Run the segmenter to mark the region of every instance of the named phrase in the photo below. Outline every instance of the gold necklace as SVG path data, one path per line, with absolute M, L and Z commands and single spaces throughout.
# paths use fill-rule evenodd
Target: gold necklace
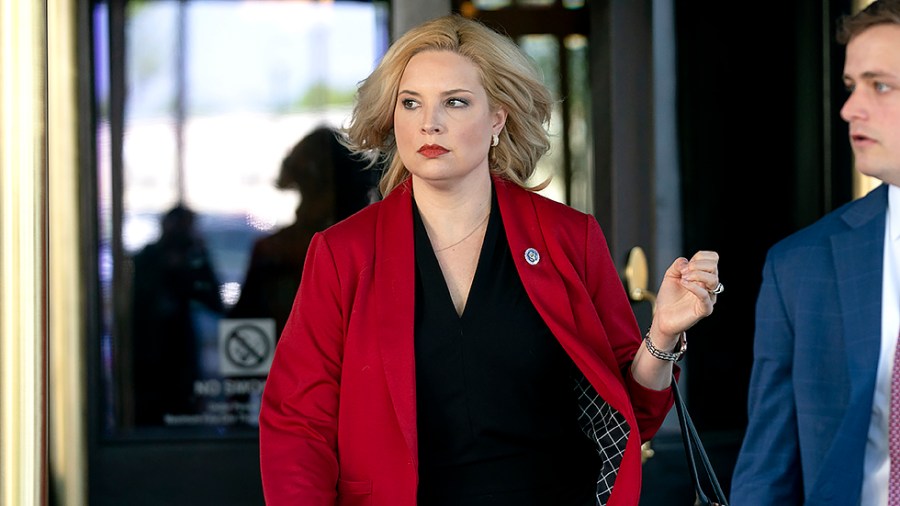
M 449 245 L 439 249 L 435 249 L 435 253 L 441 252 L 460 244 L 474 234 L 487 220 L 490 214 L 490 210 L 479 223 L 468 233 L 464 237 L 457 241 Z

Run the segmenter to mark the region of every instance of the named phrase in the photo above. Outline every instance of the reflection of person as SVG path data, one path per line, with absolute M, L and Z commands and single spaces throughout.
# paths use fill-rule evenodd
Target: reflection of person
M 753 365 L 748 399 L 749 423 L 732 478 L 732 504 L 883 505 L 887 503 L 889 469 L 898 470 L 897 461 L 891 463 L 888 446 L 892 367 L 900 324 L 900 194 L 900 46 L 900 0 L 880 0 L 843 22 L 839 38 L 847 46 L 843 78 L 851 93 L 840 113 L 848 123 L 856 170 L 885 182 L 866 196 L 841 207 L 772 247 L 767 256 L 757 306 Z
M 351 156 L 349 151 L 338 139 L 339 132 L 329 127 L 319 127 L 302 138 L 283 160 L 276 186 L 281 189 L 296 189 L 302 198 L 296 212 L 296 222 L 255 242 L 240 298 L 228 315 L 233 318 L 275 318 L 277 333 L 281 332 L 288 315 L 301 278 L 303 262 L 313 234 L 349 216 L 369 203 L 369 197 L 375 185 L 375 171 L 366 169 L 366 162 Z
M 640 445 L 658 429 L 671 404 L 672 361 L 653 357 L 645 346 L 596 219 L 538 195 L 527 182 L 549 144 L 545 128 L 552 99 L 528 59 L 512 41 L 476 22 L 452 14 L 425 24 L 400 37 L 361 88 L 348 132 L 355 148 L 386 157 L 389 164 L 380 184 L 385 199 L 313 238 L 296 302 L 279 343 L 264 393 L 260 419 L 261 470 L 267 504 L 480 505 L 484 504 L 549 505 L 637 504 L 640 490 Z M 685 330 L 712 311 L 718 282 L 716 253 L 699 251 L 691 261 L 679 259 L 666 271 L 650 336 L 659 358 L 675 351 Z
M 201 310 L 222 312 L 222 304 L 219 293 L 219 286 L 205 247 L 194 226 L 195 214 L 183 205 L 177 205 L 165 214 L 162 220 L 162 231 L 159 240 L 146 246 L 134 256 L 133 310 L 135 425 L 161 425 L 166 414 L 191 414 L 196 407 L 193 401 L 193 385 L 199 366 L 197 335 L 195 320 Z

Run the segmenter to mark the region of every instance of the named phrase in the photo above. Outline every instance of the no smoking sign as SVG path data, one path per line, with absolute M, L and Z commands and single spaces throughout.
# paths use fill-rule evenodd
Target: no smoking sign
M 256 376 L 267 375 L 272 361 L 275 345 L 275 320 L 268 318 L 257 319 L 222 319 L 219 323 L 219 357 L 220 371 L 223 376 Z

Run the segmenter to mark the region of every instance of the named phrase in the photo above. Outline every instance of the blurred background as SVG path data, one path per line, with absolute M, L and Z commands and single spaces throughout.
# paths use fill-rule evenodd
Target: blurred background
M 39 119 L 33 128 L 3 133 L 1 148 L 14 155 L 23 144 L 39 154 L 26 160 L 34 173 L 7 157 L 2 165 L 7 226 L 23 233 L 0 243 L 0 260 L 32 250 L 25 279 L 6 270 L 7 299 L 0 298 L 8 321 L 38 322 L 29 329 L 4 327 L 0 344 L 32 347 L 33 361 L 6 363 L 9 390 L 4 391 L 5 494 L 41 505 L 262 505 L 255 416 L 283 315 L 275 309 L 242 307 L 241 299 L 262 276 L 283 281 L 277 273 L 304 251 L 309 234 L 356 210 L 347 208 L 313 216 L 306 211 L 316 196 L 331 195 L 331 207 L 351 184 L 336 167 L 341 154 L 321 142 L 313 155 L 291 156 L 314 131 L 342 127 L 352 109 L 354 92 L 398 34 L 426 19 L 451 12 L 479 19 L 515 39 L 539 66 L 557 101 L 550 127 L 552 149 L 539 165 L 539 176 L 554 176 L 545 195 L 597 216 L 643 328 L 650 322 L 653 290 L 673 258 L 707 248 L 721 253 L 720 277 L 727 288 L 711 317 L 692 329 L 681 382 L 692 415 L 726 491 L 746 420 L 746 391 L 752 357 L 753 315 L 765 252 L 776 241 L 872 188 L 873 182 L 856 176 L 839 108 L 846 96 L 840 77 L 844 50 L 833 41 L 837 18 L 866 4 L 852 0 L 798 0 L 788 3 L 651 0 L 320 0 L 46 0 L 33 3 L 1 0 L 0 29 L 11 35 L 3 42 L 2 127 L 21 118 L 13 104 L 33 104 L 23 117 Z M 674 412 L 646 450 L 642 506 L 693 504 L 693 496 Z M 289 175 L 326 165 L 331 174 L 319 190 L 309 191 Z M 264 289 L 276 309 L 295 288 L 284 284 Z M 371 178 L 354 178 L 369 203 L 379 198 L 373 187 L 378 167 Z M 37 199 L 11 205 L 9 187 L 30 188 Z M 32 402 L 31 419 L 11 414 L 23 398 Z M 20 308 L 11 293 L 34 293 L 33 301 Z M 24 250 L 19 241 L 33 231 L 37 249 Z M 29 211 L 41 217 L 36 223 L 19 221 Z

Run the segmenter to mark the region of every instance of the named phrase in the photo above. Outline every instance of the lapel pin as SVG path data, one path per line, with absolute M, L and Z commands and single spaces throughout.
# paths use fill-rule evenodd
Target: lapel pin
M 527 263 L 533 266 L 538 264 L 540 260 L 540 255 L 535 248 L 527 248 L 524 254 L 525 259 Z

